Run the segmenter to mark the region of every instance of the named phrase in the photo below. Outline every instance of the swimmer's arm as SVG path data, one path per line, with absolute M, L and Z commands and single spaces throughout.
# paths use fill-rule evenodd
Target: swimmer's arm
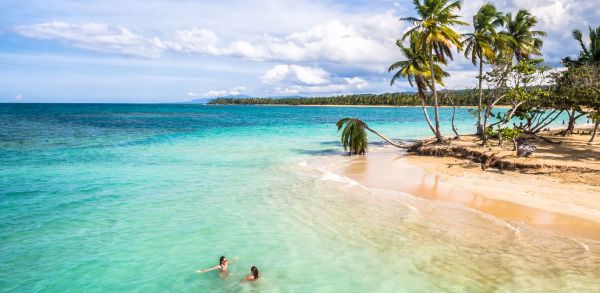
M 218 266 L 218 265 L 214 267 L 209 269 L 201 270 L 196 270 L 197 273 L 203 273 L 215 270 L 219 268 L 220 266 Z
M 229 264 L 230 262 L 230 264 L 238 260 L 239 260 L 239 256 L 238 258 L 237 256 L 232 259 L 233 260 L 228 261 Z

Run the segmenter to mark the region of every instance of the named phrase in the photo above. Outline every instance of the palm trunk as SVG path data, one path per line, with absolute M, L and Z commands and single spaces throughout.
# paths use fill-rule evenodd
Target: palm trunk
M 598 130 L 600 123 L 600 119 L 595 122 L 594 132 L 593 130 L 592 136 L 589 142 L 593 142 L 595 138 L 598 131 Z
M 482 105 L 483 93 L 482 82 L 483 78 L 482 74 L 483 70 L 483 62 L 480 55 L 479 62 L 479 80 L 478 82 L 479 90 L 478 109 L 477 114 L 478 112 L 477 123 L 477 130 L 476 134 L 478 135 L 482 135 L 483 133 L 483 127 L 481 121 L 481 111 Z
M 422 89 L 418 88 L 420 99 L 421 99 L 422 109 L 427 123 L 434 135 L 436 134 L 436 132 L 434 126 L 433 126 L 427 111 L 426 106 L 427 108 L 426 102 L 426 98 L 424 93 Z
M 455 138 L 458 140 L 460 140 L 461 139 L 459 134 L 455 126 L 455 122 L 454 124 L 455 118 L 456 107 L 457 106 L 453 105 L 453 110 L 451 122 L 452 129 L 456 136 Z
M 430 66 L 431 83 L 434 101 L 434 108 L 435 130 L 435 134 L 437 141 L 437 142 L 442 143 L 444 142 L 440 130 L 439 116 L 438 95 L 437 96 L 435 77 L 433 58 L 433 47 L 432 49 L 431 47 L 429 56 Z
M 399 148 L 406 148 L 406 146 L 399 144 L 376 131 L 365 125 L 365 128 L 368 130 L 381 138 L 392 145 Z

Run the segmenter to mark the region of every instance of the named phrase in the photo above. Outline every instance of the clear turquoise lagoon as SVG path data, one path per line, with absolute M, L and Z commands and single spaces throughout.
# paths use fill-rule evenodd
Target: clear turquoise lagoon
M 1 104 L 0 109 L 0 292 L 474 292 L 600 292 L 600 244 L 588 243 L 589 251 L 572 239 L 525 230 L 518 235 L 493 219 L 451 203 L 433 202 L 404 195 L 347 186 L 305 166 L 309 162 L 341 154 L 335 120 L 347 116 L 357 116 L 392 138 L 414 139 L 429 135 L 420 108 L 296 107 L 172 105 L 49 104 Z M 220 255 L 241 258 L 231 266 L 231 274 L 223 279 L 216 273 L 196 274 L 194 270 L 216 266 Z M 457 111 L 458 129 L 464 133 L 474 131 L 473 121 L 464 108 Z M 263 272 L 263 279 L 251 284 L 240 281 L 254 264 Z M 442 109 L 442 119 L 449 122 L 451 109 Z

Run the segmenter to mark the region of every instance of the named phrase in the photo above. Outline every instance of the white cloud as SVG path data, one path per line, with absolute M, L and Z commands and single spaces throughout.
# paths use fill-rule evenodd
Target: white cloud
M 202 96 L 209 97 L 216 97 L 232 95 L 239 95 L 248 89 L 244 86 L 237 86 L 239 87 L 234 87 L 230 89 L 224 90 L 212 90 L 208 91 L 201 95 Z M 191 92 L 187 95 L 193 94 L 193 96 L 201 96 L 192 92 Z
M 110 26 L 106 24 L 88 23 L 79 25 L 62 22 L 50 22 L 37 24 L 16 26 L 15 31 L 19 34 L 30 38 L 58 40 L 83 49 L 149 58 L 156 58 L 160 56 L 165 47 L 160 39 L 153 37 L 145 37 L 134 33 L 127 28 L 116 26 Z
M 151 62 L 114 57 L 120 62 L 145 64 L 141 70 L 163 67 L 156 64 L 177 61 L 171 68 L 181 74 L 210 79 L 203 87 L 196 88 L 198 83 L 175 87 L 195 90 L 190 93 L 196 96 L 240 93 L 246 90 L 232 88 L 233 83 L 254 81 L 258 84 L 246 84 L 254 88 L 259 87 L 281 93 L 313 93 L 373 90 L 381 91 L 410 89 L 401 81 L 395 89 L 388 86 L 390 75 L 385 71 L 389 64 L 402 58 L 394 42 L 410 24 L 399 21 L 400 16 L 415 15 L 410 1 L 387 1 L 381 4 L 349 2 L 275 0 L 221 1 L 174 1 L 158 0 L 142 7 L 134 0 L 122 0 L 120 5 L 98 2 L 77 5 L 65 0 L 57 0 L 54 6 L 44 2 L 16 2 L 10 5 L 15 16 L 6 21 L 34 21 L 32 25 L 18 25 L 13 27 L 16 33 L 29 38 L 58 41 L 74 47 L 115 54 L 147 58 L 165 57 Z M 549 32 L 543 50 L 546 61 L 556 65 L 561 58 L 568 55 L 575 56 L 580 48 L 569 34 L 575 27 L 587 31 L 587 25 L 598 25 L 600 14 L 596 1 L 538 0 L 502 0 L 493 2 L 500 11 L 516 13 L 519 8 L 527 9 L 538 18 L 539 25 L 535 28 Z M 453 75 L 445 81 L 449 88 L 473 87 L 476 67 L 457 54 L 455 61 L 450 63 L 446 69 Z M 472 16 L 487 0 L 463 1 L 462 20 L 471 22 Z M 232 72 L 227 78 L 215 73 L 225 68 Z M 461 32 L 471 31 L 471 26 L 460 27 Z M 62 17 L 60 22 L 50 22 L 57 16 Z M 196 70 L 191 67 L 211 67 L 205 70 Z M 104 66 L 108 57 L 97 63 Z M 134 8 L 138 11 L 134 16 L 129 12 Z M 68 56 L 64 62 L 69 62 L 75 56 Z M 172 74 L 164 70 L 164 76 Z M 91 18 L 96 23 L 87 23 Z
M 359 77 L 336 77 L 319 67 L 310 67 L 295 65 L 280 64 L 275 66 L 267 71 L 261 78 L 264 83 L 273 86 L 276 94 L 301 94 L 324 93 L 338 93 L 353 92 L 357 90 L 365 89 L 368 85 L 367 81 Z
M 275 66 L 266 72 L 261 78 L 262 81 L 267 84 L 288 83 L 295 84 L 295 83 L 307 85 L 321 85 L 329 82 L 329 73 L 323 69 L 318 67 L 308 67 L 296 65 L 289 65 L 281 64 Z
M 282 37 L 275 37 L 265 34 L 261 40 L 253 42 L 241 40 L 233 41 L 228 44 L 222 43 L 215 33 L 208 30 L 195 28 L 187 31 L 177 31 L 175 37 L 172 41 L 167 42 L 170 48 L 176 51 L 191 53 L 239 57 L 260 61 L 309 62 L 314 61 L 344 63 L 352 66 L 366 68 L 380 72 L 385 71 L 385 65 L 397 55 L 397 51 L 394 45 L 394 41 L 399 35 L 401 26 L 396 17 L 392 12 L 362 18 L 360 22 L 355 25 L 347 24 L 337 20 L 333 20 L 315 26 L 305 31 L 292 33 Z
M 72 24 L 64 22 L 55 22 L 16 26 L 14 31 L 23 36 L 39 39 L 56 40 L 84 49 L 149 58 L 158 58 L 167 50 L 191 54 L 237 57 L 260 61 L 309 62 L 327 62 L 340 63 L 355 67 L 384 72 L 386 65 L 398 54 L 393 42 L 401 32 L 401 24 L 392 12 L 362 17 L 353 24 L 332 20 L 312 27 L 305 31 L 291 33 L 280 37 L 274 37 L 267 34 L 255 41 L 239 40 L 224 41 L 212 30 L 201 28 L 174 31 L 171 37 L 162 40 L 156 37 L 147 37 L 134 33 L 127 28 L 94 23 L 80 24 Z
M 221 49 L 217 47 L 220 41 L 214 32 L 209 30 L 196 28 L 189 30 L 184 30 L 176 31 L 173 40 L 167 43 L 170 48 L 174 50 L 189 53 L 194 53 L 216 55 L 220 55 Z
M 23 99 L 23 96 L 21 94 L 17 94 L 15 98 L 15 100 L 19 101 Z

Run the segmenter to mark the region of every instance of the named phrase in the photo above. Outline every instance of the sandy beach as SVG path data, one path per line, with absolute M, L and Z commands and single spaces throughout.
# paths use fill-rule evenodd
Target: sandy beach
M 407 154 L 394 148 L 384 147 L 371 148 L 370 153 L 363 157 L 343 158 L 347 163 L 333 171 L 356 181 L 365 187 L 398 191 L 433 200 L 460 203 L 473 209 L 493 216 L 508 222 L 522 223 L 536 229 L 583 239 L 600 240 L 600 187 L 585 184 L 565 183 L 559 178 L 514 172 L 504 172 L 494 169 L 483 171 L 478 164 L 455 158 L 427 157 Z

